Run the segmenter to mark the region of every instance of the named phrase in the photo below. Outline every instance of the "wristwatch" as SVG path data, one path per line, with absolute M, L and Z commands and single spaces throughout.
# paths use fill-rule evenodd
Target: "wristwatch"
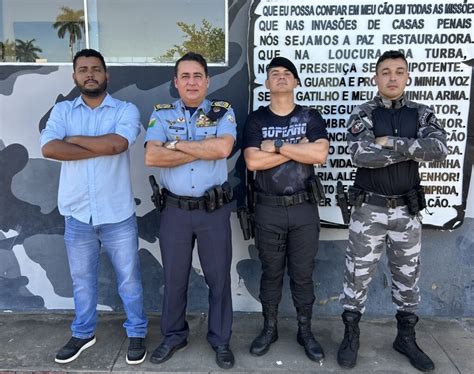
M 284 142 L 282 139 L 276 139 L 274 142 L 275 151 L 276 153 L 280 153 L 280 148 L 283 146 Z
M 176 144 L 180 141 L 178 140 L 175 140 L 171 141 L 165 144 L 165 148 L 169 149 L 170 150 L 176 150 Z

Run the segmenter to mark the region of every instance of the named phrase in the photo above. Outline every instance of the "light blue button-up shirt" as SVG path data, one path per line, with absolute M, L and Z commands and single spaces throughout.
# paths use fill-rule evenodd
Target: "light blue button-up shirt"
M 95 225 L 120 222 L 131 216 L 135 211 L 135 204 L 131 184 L 129 151 L 127 150 L 119 154 L 108 156 L 101 156 L 83 160 L 69 161 L 62 161 L 58 197 L 58 207 L 61 214 L 65 216 L 71 216 L 80 221 L 86 223 L 91 222 Z M 53 140 L 57 139 L 61 140 L 68 136 L 97 136 L 114 133 L 127 139 L 129 147 L 134 143 L 141 129 L 139 112 L 135 105 L 115 99 L 107 94 L 100 106 L 93 109 L 86 105 L 80 96 L 72 101 L 64 101 L 56 104 L 53 108 L 45 128 L 41 133 L 40 141 L 41 147 Z
M 159 141 L 164 143 L 173 140 L 200 140 L 211 137 L 218 137 L 226 134 L 236 138 L 236 125 L 234 112 L 231 107 L 220 119 L 214 122 L 209 120 L 205 115 L 211 108 L 211 102 L 205 99 L 191 116 L 180 99 L 173 103 L 173 108 L 155 110 L 151 115 L 145 141 Z M 200 197 L 204 195 L 207 190 L 214 186 L 223 184 L 227 179 L 228 174 L 226 158 L 218 160 L 196 160 L 189 163 L 173 167 L 160 169 L 160 185 L 176 195 L 185 196 Z

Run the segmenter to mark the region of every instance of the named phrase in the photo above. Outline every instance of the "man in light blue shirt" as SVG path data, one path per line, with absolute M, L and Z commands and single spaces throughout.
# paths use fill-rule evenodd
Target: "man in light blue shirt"
M 103 56 L 95 50 L 85 49 L 76 54 L 73 61 L 73 80 L 82 94 L 74 100 L 60 102 L 55 105 L 40 138 L 43 156 L 62 161 L 58 197 L 59 212 L 65 216 L 65 241 L 73 285 L 76 316 L 71 326 L 72 336 L 68 343 L 57 352 L 55 362 L 66 363 L 73 361 L 86 349 L 96 343 L 95 334 L 97 315 L 97 288 L 100 250 L 101 246 L 108 255 L 116 273 L 119 294 L 123 302 L 127 318 L 124 324 L 130 342 L 126 357 L 127 364 L 137 364 L 143 362 L 146 356 L 144 341 L 147 330 L 147 320 L 143 308 L 143 295 L 138 254 L 138 233 L 134 199 L 131 185 L 129 148 L 135 141 L 140 131 L 139 113 L 135 105 L 112 98 L 106 91 L 109 78 Z
M 158 364 L 165 362 L 178 350 L 186 346 L 189 329 L 186 319 L 187 290 L 194 242 L 197 241 L 200 261 L 209 290 L 209 315 L 207 339 L 216 353 L 216 362 L 221 368 L 230 369 L 234 364 L 234 357 L 229 345 L 232 323 L 232 306 L 230 282 L 230 270 L 232 255 L 230 217 L 230 188 L 227 182 L 227 158 L 232 151 L 236 135 L 236 126 L 234 113 L 229 103 L 222 101 L 208 101 L 206 97 L 209 81 L 207 63 L 201 55 L 189 52 L 176 61 L 174 83 L 181 98 L 172 104 L 156 105 L 150 119 L 146 137 L 145 164 L 160 167 L 160 181 L 164 189 L 164 198 L 159 231 L 159 239 L 164 271 L 164 296 L 161 329 L 163 340 L 151 357 L 151 362 Z

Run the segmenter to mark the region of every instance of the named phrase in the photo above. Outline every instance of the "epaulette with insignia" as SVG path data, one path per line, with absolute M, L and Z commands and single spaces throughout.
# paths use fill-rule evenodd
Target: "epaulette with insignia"
M 206 115 L 211 121 L 215 121 L 223 116 L 228 110 L 231 106 L 229 102 L 221 100 L 215 100 L 211 102 L 211 108 Z
M 227 110 L 231 107 L 231 104 L 229 102 L 221 100 L 213 100 L 211 104 L 211 107 L 219 107 L 223 108 Z
M 156 104 L 154 107 L 155 110 L 158 111 L 164 109 L 173 109 L 176 107 L 172 104 Z

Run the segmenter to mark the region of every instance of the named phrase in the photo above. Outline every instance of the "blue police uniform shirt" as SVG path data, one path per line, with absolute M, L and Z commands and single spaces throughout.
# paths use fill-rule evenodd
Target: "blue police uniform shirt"
M 231 107 L 221 118 L 214 122 L 209 120 L 205 115 L 211 108 L 211 101 L 205 99 L 191 117 L 182 100 L 175 101 L 172 108 L 155 110 L 151 115 L 145 141 L 159 141 L 163 143 L 174 140 L 180 140 L 197 141 L 212 137 L 218 137 L 226 134 L 236 138 L 236 126 L 234 113 Z M 169 191 L 179 196 L 202 197 L 207 190 L 214 186 L 219 185 L 227 181 L 228 172 L 226 158 L 217 160 L 197 160 L 179 166 L 167 168 L 160 168 L 160 184 Z
M 58 195 L 58 207 L 61 214 L 65 216 L 71 216 L 82 222 L 96 225 L 121 222 L 135 213 L 135 204 L 132 190 L 130 172 L 130 158 L 129 151 L 127 150 L 119 154 L 108 156 L 100 156 L 84 160 L 62 161 Z M 54 106 L 45 128 L 41 133 L 40 141 L 41 147 L 53 140 L 57 139 L 61 140 L 68 136 L 97 136 L 114 133 L 127 139 L 129 147 L 134 143 L 141 129 L 139 112 L 136 105 L 115 99 L 107 94 L 100 106 L 92 109 L 85 104 L 81 96 L 71 101 L 59 102 Z

